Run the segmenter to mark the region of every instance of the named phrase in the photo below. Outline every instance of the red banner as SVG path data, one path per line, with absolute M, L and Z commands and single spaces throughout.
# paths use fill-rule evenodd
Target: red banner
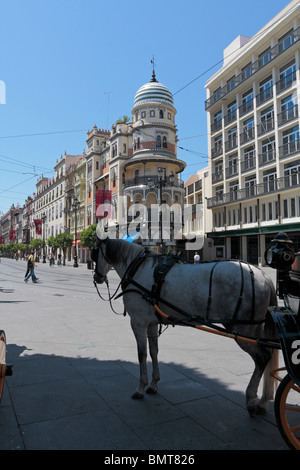
M 15 241 L 16 239 L 16 231 L 14 230 L 10 230 L 9 233 L 9 240 L 11 241 Z
M 34 221 L 36 229 L 36 233 L 37 235 L 41 235 L 42 233 L 42 220 L 38 219 L 34 219 Z
M 109 190 L 96 190 L 96 219 L 109 218 L 111 217 L 111 191 Z

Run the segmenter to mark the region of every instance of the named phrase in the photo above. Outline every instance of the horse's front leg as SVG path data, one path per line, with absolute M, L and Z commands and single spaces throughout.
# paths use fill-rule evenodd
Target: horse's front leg
M 139 399 L 144 398 L 145 388 L 148 383 L 147 360 L 147 325 L 139 323 L 137 324 L 131 318 L 131 326 L 135 336 L 137 344 L 138 356 L 139 363 L 140 367 L 140 379 L 139 384 L 136 390 L 132 395 L 132 399 Z
M 150 354 L 152 361 L 152 366 L 153 370 L 152 375 L 152 379 L 151 383 L 147 389 L 146 388 L 146 393 L 153 394 L 157 392 L 158 388 L 157 384 L 160 379 L 160 374 L 158 364 L 158 325 L 148 325 L 148 338 Z

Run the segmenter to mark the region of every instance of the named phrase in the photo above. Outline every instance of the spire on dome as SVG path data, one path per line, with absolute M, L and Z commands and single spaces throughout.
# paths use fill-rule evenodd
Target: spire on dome
M 153 54 L 151 62 L 153 65 L 152 80 L 151 78 L 150 82 L 157 82 L 155 72 L 155 67 L 154 56 Z

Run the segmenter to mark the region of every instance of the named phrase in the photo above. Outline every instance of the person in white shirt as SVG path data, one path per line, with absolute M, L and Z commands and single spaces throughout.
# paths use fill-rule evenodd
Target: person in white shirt
M 195 252 L 194 261 L 194 263 L 199 263 L 200 261 L 200 257 L 198 253 L 199 252 Z

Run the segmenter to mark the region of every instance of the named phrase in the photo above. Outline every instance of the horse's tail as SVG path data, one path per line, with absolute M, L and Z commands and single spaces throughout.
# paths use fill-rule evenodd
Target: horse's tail
M 277 347 L 276 348 L 268 349 L 271 354 L 271 357 L 266 367 L 264 372 L 263 383 L 263 396 L 268 400 L 272 400 L 275 394 L 277 382 L 275 378 L 270 373 L 278 368 L 279 356 Z M 276 327 L 270 312 L 268 310 L 266 317 L 264 329 L 264 337 L 272 339 L 277 339 L 278 337 Z M 269 306 L 277 306 L 277 300 L 276 291 L 273 282 L 269 279 L 268 279 L 271 289 L 270 302 Z

